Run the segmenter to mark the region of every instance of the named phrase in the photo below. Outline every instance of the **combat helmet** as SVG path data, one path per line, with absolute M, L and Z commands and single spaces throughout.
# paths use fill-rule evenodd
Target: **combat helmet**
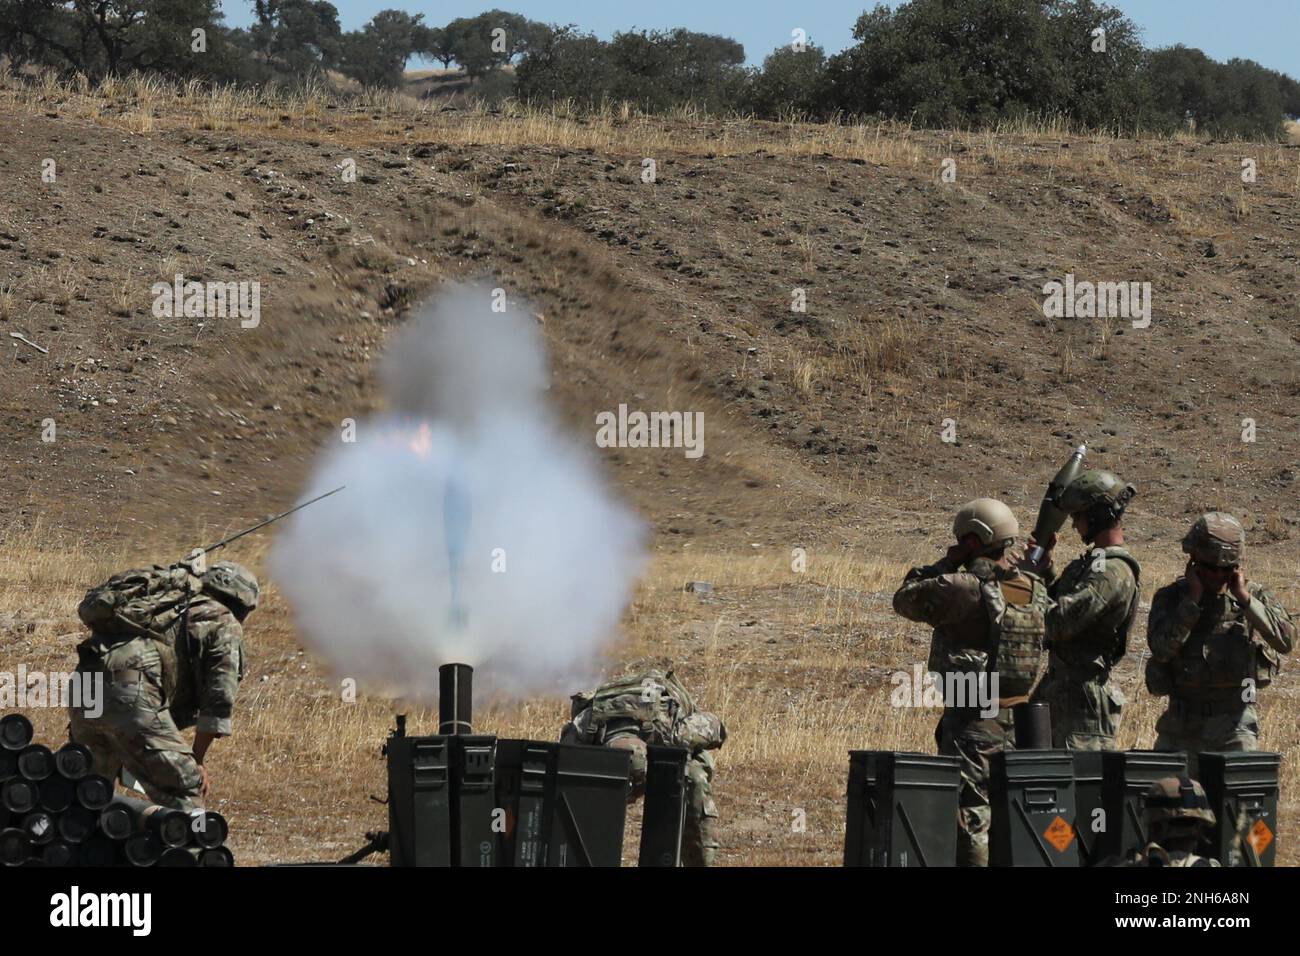
M 1180 777 L 1170 776 L 1154 781 L 1147 790 L 1144 799 L 1144 810 L 1147 824 L 1152 834 L 1167 832 L 1172 829 L 1191 830 L 1201 827 L 1212 827 L 1216 820 L 1201 784 L 1185 775 Z
M 1013 545 L 1019 533 L 1018 522 L 1010 508 L 1002 502 L 992 498 L 980 498 L 968 502 L 959 509 L 953 522 L 953 534 L 958 542 L 967 534 L 975 534 L 983 546 L 982 555 L 992 554 Z
M 1090 543 L 1097 534 L 1117 523 L 1131 499 L 1136 496 L 1137 490 L 1134 485 L 1124 483 L 1113 473 L 1101 470 L 1088 470 L 1077 476 L 1061 493 L 1058 506 L 1072 517 L 1082 514 L 1087 522 L 1087 535 L 1085 539 Z
M 1182 550 L 1197 561 L 1214 567 L 1225 568 L 1234 567 L 1240 563 L 1245 543 L 1245 531 L 1239 521 L 1230 514 L 1215 511 L 1203 514 L 1196 520 L 1182 541 Z
M 251 571 L 236 562 L 222 561 L 215 564 L 203 574 L 201 578 L 204 592 L 220 601 L 232 610 L 241 621 L 257 607 L 260 596 L 260 587 L 256 578 Z

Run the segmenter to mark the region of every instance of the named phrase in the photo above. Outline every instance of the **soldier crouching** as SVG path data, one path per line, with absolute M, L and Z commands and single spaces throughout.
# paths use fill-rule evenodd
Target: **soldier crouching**
M 244 665 L 242 622 L 257 605 L 260 591 L 255 577 L 240 565 L 221 561 L 200 576 L 183 567 L 128 572 L 89 592 L 78 611 L 92 634 L 78 646 L 78 672 L 104 675 L 103 711 L 96 715 L 78 707 L 70 710 L 70 737 L 93 753 L 93 772 L 114 781 L 124 768 L 138 781 L 154 804 L 182 810 L 194 810 L 210 790 L 204 759 L 213 739 L 231 734 L 231 716 Z M 183 738 L 182 728 L 196 727 L 193 746 Z
M 571 719 L 561 733 L 560 742 L 597 745 L 626 750 L 631 754 L 631 788 L 628 795 L 629 805 L 644 796 L 648 765 L 647 750 L 649 744 L 685 747 L 690 754 L 686 767 L 686 817 L 681 849 L 683 866 L 713 866 L 719 845 L 716 831 L 717 811 L 711 791 L 715 765 L 711 751 L 721 746 L 728 733 L 719 717 L 698 709 L 689 694 L 671 671 L 652 670 L 601 685 L 596 690 L 572 695 Z

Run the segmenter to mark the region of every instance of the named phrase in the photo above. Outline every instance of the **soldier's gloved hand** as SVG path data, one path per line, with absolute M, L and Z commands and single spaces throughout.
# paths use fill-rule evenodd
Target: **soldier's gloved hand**
M 974 556 L 974 553 L 968 545 L 961 542 L 956 542 L 947 549 L 945 556 L 947 560 L 959 566 L 963 565 Z
M 1248 582 L 1244 575 L 1243 571 L 1239 565 L 1234 571 L 1229 581 L 1229 588 L 1230 592 L 1235 599 L 1244 606 L 1249 604 L 1251 599 L 1248 588 Z
M 206 801 L 210 792 L 210 779 L 209 774 L 206 768 L 203 764 L 197 764 L 201 778 L 200 790 L 199 791 L 200 797 Z
M 1194 560 L 1189 560 L 1185 570 L 1184 580 L 1186 581 L 1188 589 L 1188 596 L 1195 602 L 1199 603 L 1204 592 L 1204 586 L 1197 572 Z

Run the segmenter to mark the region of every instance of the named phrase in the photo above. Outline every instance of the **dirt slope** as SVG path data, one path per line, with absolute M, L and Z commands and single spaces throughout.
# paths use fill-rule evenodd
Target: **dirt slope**
M 168 488 L 271 491 L 341 414 L 366 407 L 368 365 L 390 323 L 434 281 L 461 275 L 495 275 L 545 315 L 562 401 L 577 422 L 621 401 L 673 408 L 707 401 L 720 419 L 705 457 L 680 478 L 744 513 L 748 488 L 781 460 L 845 488 L 860 481 L 879 502 L 910 510 L 933 495 L 952 502 L 973 482 L 1029 501 L 1062 449 L 1078 439 L 1142 486 L 1142 507 L 1177 525 L 1208 502 L 1239 509 L 1284 537 L 1296 445 L 1296 151 L 1259 147 L 1262 170 L 1242 221 L 1228 200 L 1241 147 L 1178 143 L 1108 143 L 1109 160 L 1077 161 L 1069 141 L 1000 145 L 979 160 L 959 144 L 913 135 L 910 155 L 893 166 L 830 156 L 668 154 L 658 159 L 657 183 L 642 183 L 640 157 L 552 147 L 447 147 L 436 140 L 382 150 L 194 131 L 136 135 L 47 115 L 15 114 L 5 155 L 3 267 L 13 291 L 4 324 L 53 349 L 44 357 L 14 340 L 5 429 L 30 452 L 21 479 L 48 491 L 47 506 L 80 493 L 129 512 L 151 467 L 168 468 Z M 189 278 L 259 278 L 265 319 L 260 329 L 152 317 L 147 286 L 181 271 Z M 1139 331 L 1124 320 L 1044 319 L 1041 286 L 1070 272 L 1083 279 L 1152 283 L 1152 327 Z M 33 447 L 35 420 L 50 415 L 69 440 Z M 929 160 L 957 155 L 958 183 L 938 184 Z M 33 187 L 32 174 L 47 155 L 59 163 L 58 183 Z M 357 160 L 361 182 L 342 184 L 336 166 L 346 156 Z M 661 481 L 629 481 L 641 494 L 662 495 Z M 795 289 L 807 290 L 807 312 L 789 310 Z M 944 418 L 955 419 L 956 443 L 939 440 Z M 1242 442 L 1242 418 L 1256 421 L 1256 442 Z M 687 130 L 684 142 L 708 142 L 708 130 Z M 713 454 L 714 436 L 738 443 Z

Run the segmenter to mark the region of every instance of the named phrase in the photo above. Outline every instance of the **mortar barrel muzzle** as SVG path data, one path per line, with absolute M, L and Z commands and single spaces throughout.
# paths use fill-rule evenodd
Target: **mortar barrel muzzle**
M 472 667 L 465 664 L 451 663 L 442 665 L 439 669 L 439 735 L 472 734 Z

